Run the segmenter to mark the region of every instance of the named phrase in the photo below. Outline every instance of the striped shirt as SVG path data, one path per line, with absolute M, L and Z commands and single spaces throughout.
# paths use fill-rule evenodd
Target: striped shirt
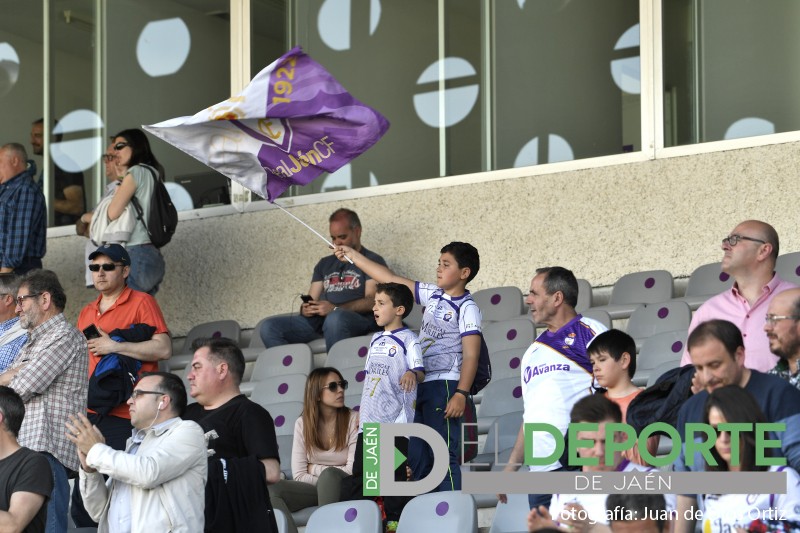
M 73 444 L 68 441 L 65 435 L 65 423 L 70 415 L 86 412 L 87 406 L 88 380 L 88 350 L 86 340 L 80 331 L 66 321 L 63 314 L 59 313 L 33 329 L 29 331 L 29 340 L 23 347 L 11 368 L 22 367 L 9 384 L 24 400 L 26 412 L 18 437 L 19 444 L 35 451 L 51 453 L 63 466 L 75 471 L 79 468 L 79 461 Z

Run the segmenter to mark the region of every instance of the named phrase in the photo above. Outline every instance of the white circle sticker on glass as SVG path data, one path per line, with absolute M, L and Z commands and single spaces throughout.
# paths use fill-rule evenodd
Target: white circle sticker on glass
M 351 46 L 351 30 L 352 0 L 325 0 L 321 5 L 317 20 L 317 25 L 320 38 L 330 49 L 340 51 L 349 50 Z M 380 0 L 370 0 L 369 25 L 369 35 L 373 35 L 379 23 L 381 12 Z
M 15 49 L 7 41 L 0 44 L 0 97 L 6 95 L 12 90 L 18 79 L 20 62 L 19 57 Z
M 414 106 L 418 116 L 426 125 L 436 128 L 453 126 L 467 117 L 474 107 L 477 101 L 479 93 L 479 86 L 477 82 L 477 73 L 473 66 L 465 59 L 457 57 L 449 57 L 440 61 L 436 61 L 424 70 L 417 81 L 417 85 L 434 84 L 439 82 L 441 70 L 444 81 L 460 78 L 473 78 L 476 83 L 461 87 L 450 88 L 444 90 L 444 111 L 440 116 L 440 90 L 418 93 L 413 98 Z
M 172 18 L 149 22 L 144 28 L 138 38 L 136 51 L 138 63 L 144 72 L 152 77 L 157 77 L 171 75 L 181 69 L 188 57 L 191 46 L 191 37 L 189 29 L 181 18 Z
M 547 137 L 547 151 L 546 160 L 541 163 L 552 163 L 573 160 L 574 156 L 572 149 L 568 142 L 562 137 L 555 134 L 549 134 Z M 515 168 L 540 164 L 539 157 L 539 151 L 540 147 L 539 138 L 535 137 L 523 146 L 516 158 L 514 164 Z
M 348 163 L 335 172 L 326 177 L 321 188 L 320 192 L 331 192 L 341 190 L 347 190 L 352 189 L 352 166 Z M 375 174 L 371 172 L 369 173 L 370 179 L 369 186 L 377 186 L 378 182 Z
M 641 90 L 641 82 L 639 49 L 640 41 L 640 24 L 636 24 L 624 32 L 615 45 L 614 50 L 629 50 L 636 53 L 635 56 L 612 60 L 610 64 L 611 75 L 616 85 L 623 91 L 630 94 L 640 94 Z
M 776 130 L 774 123 L 765 119 L 756 117 L 748 117 L 736 121 L 728 128 L 724 136 L 725 140 L 732 139 L 773 134 Z
M 104 149 L 103 140 L 101 133 L 104 126 L 101 118 L 91 110 L 79 109 L 66 114 L 58 123 L 53 130 L 54 136 L 83 132 L 90 136 L 83 138 L 72 138 L 65 140 L 52 142 L 50 146 L 50 154 L 56 165 L 67 172 L 82 172 L 94 166 L 99 160 Z

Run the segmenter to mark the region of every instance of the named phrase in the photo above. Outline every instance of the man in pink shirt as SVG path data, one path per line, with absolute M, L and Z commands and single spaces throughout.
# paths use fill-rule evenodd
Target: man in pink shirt
M 775 264 L 779 251 L 779 241 L 777 233 L 771 225 L 758 220 L 747 220 L 737 225 L 728 237 L 722 240 L 723 257 L 721 270 L 732 276 L 735 282 L 731 289 L 711 298 L 694 313 L 689 329 L 689 334 L 700 323 L 713 319 L 723 319 L 733 322 L 742 331 L 745 348 L 745 367 L 765 372 L 772 370 L 779 358 L 771 353 L 768 338 L 763 332 L 769 305 L 775 295 L 787 289 L 794 288 L 794 284 L 782 280 L 774 271 Z M 693 364 L 687 350 L 681 360 L 681 365 Z

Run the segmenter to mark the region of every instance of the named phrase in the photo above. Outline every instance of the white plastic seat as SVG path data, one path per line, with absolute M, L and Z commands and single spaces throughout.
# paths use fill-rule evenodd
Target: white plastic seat
M 666 270 L 653 270 L 633 273 L 622 276 L 614 285 L 608 305 L 593 308 L 608 312 L 612 319 L 619 319 L 628 318 L 640 304 L 656 303 L 673 299 L 673 276 Z
M 363 369 L 368 352 L 372 334 L 370 334 L 341 340 L 334 344 L 328 353 L 325 366 L 339 369 L 343 368 L 352 367 L 360 364 Z
M 520 367 L 522 358 L 527 348 L 513 348 L 490 353 L 490 357 L 492 366 L 492 380 L 495 381 L 508 378 L 515 378 L 519 379 L 521 371 Z
M 379 533 L 382 529 L 382 521 L 380 509 L 373 500 L 352 500 L 325 505 L 318 508 L 311 515 L 305 527 L 306 533 Z
M 639 306 L 632 314 L 627 325 L 626 332 L 635 340 L 638 351 L 646 339 L 658 333 L 673 331 L 688 330 L 691 319 L 691 310 L 686 302 L 672 300 L 664 302 Z
M 781 255 L 777 259 L 775 269 L 777 273 L 783 280 L 788 281 L 797 285 L 800 285 L 800 251 Z
M 280 509 L 274 509 L 273 512 L 274 512 L 277 525 L 278 529 L 278 533 L 288 533 L 288 523 L 287 518 L 284 514 Z
M 284 435 L 293 435 L 295 422 L 302 412 L 303 406 L 303 402 L 289 402 L 265 404 L 252 397 L 250 399 L 263 406 L 270 414 L 273 419 L 277 436 Z
M 241 328 L 238 322 L 234 320 L 219 320 L 196 325 L 188 332 L 184 342 L 184 347 L 182 351 L 185 354 L 192 353 L 192 343 L 196 340 L 202 338 L 220 338 L 222 337 L 230 339 L 238 345 L 240 342 Z
M 302 402 L 304 398 L 305 386 L 307 379 L 307 375 L 301 374 L 288 374 L 275 376 L 256 382 L 250 397 L 251 400 L 263 405 L 270 405 L 274 403 L 293 402 Z
M 703 265 L 695 269 L 690 276 L 684 297 L 675 298 L 675 300 L 686 302 L 692 310 L 695 310 L 707 300 L 711 297 L 730 289 L 733 283 L 733 278 L 726 273 L 721 271 L 721 263 L 717 262 Z
M 291 467 L 291 457 L 294 435 L 292 434 L 285 434 L 276 437 L 279 451 L 280 469 L 286 477 L 286 479 L 293 480 L 293 475 Z
M 576 312 L 580 313 L 592 307 L 593 298 L 592 287 L 588 280 L 577 278 L 578 288 L 578 299 L 577 304 L 575 307 Z
M 504 286 L 480 290 L 472 294 L 473 299 L 481 310 L 482 317 L 485 323 L 505 320 L 515 318 L 524 312 L 523 294 L 518 287 Z
M 498 502 L 496 506 L 489 533 L 522 533 L 528 531 L 527 522 L 527 517 L 530 511 L 530 506 L 527 494 L 507 494 L 508 501 L 505 504 Z
M 398 526 L 397 533 L 439 532 L 478 533 L 477 518 L 477 507 L 474 499 L 471 495 L 453 491 L 445 491 L 419 495 L 412 499 L 403 509 Z
M 638 386 L 646 385 L 653 374 L 657 373 L 656 378 L 661 375 L 657 369 L 666 364 L 671 364 L 673 368 L 679 366 L 686 345 L 687 335 L 687 329 L 664 332 L 649 337 L 643 344 L 637 358 L 637 368 L 632 382 Z
M 483 329 L 483 335 L 490 353 L 498 352 L 502 350 L 517 348 L 526 349 L 533 341 L 535 337 L 535 328 L 531 320 L 526 316 L 518 316 L 520 317 L 487 324 Z
M 468 464 L 475 470 L 490 470 L 495 462 L 496 456 L 499 452 L 513 447 L 516 441 L 521 426 L 523 421 L 523 411 L 519 410 L 502 415 L 496 418 L 489 428 L 484 446 L 480 453 Z
M 606 328 L 611 329 L 612 327 L 612 319 L 609 313 L 600 309 L 595 308 L 591 308 L 583 311 L 581 314 L 584 317 L 589 318 L 595 320 L 605 326 Z
M 478 421 L 478 434 L 486 434 L 494 422 L 498 417 L 508 413 L 523 409 L 522 390 L 519 377 L 516 378 L 508 378 L 490 382 L 483 391 L 483 398 L 481 404 L 477 407 Z

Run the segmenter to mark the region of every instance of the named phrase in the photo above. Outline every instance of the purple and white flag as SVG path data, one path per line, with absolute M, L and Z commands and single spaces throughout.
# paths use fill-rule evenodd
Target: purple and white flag
M 306 185 L 324 172 L 334 172 L 374 145 L 388 129 L 389 123 L 380 113 L 351 96 L 329 72 L 296 47 L 260 72 L 240 94 L 201 111 L 191 117 L 179 117 L 143 128 L 259 195 L 272 202 L 293 184 Z

